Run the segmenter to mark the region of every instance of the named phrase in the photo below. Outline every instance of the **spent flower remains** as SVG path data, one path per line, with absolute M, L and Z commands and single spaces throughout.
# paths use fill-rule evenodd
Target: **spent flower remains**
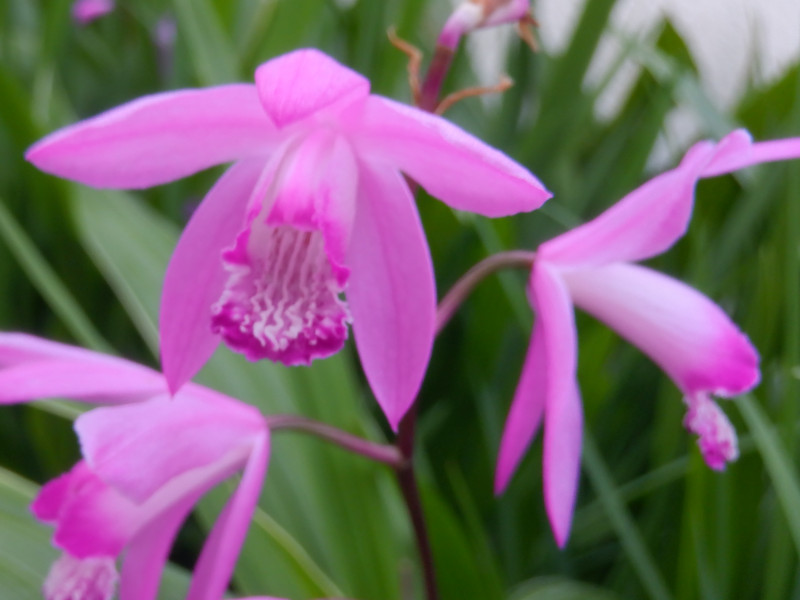
M 542 183 L 523 166 L 440 117 L 371 93 L 368 80 L 319 51 L 305 48 L 267 61 L 255 71 L 255 82 L 149 95 L 48 135 L 29 149 L 27 159 L 45 172 L 99 188 L 140 189 L 163 184 L 218 164 L 233 163 L 210 190 L 183 231 L 165 274 L 159 321 L 162 374 L 124 360 L 20 334 L 0 334 L 0 404 L 57 396 L 106 406 L 84 413 L 75 423 L 84 458 L 67 473 L 43 486 L 32 507 L 36 517 L 54 526 L 53 544 L 62 551 L 43 587 L 48 600 L 110 600 L 118 583 L 121 600 L 155 599 L 160 575 L 181 524 L 205 492 L 239 471 L 242 479 L 203 545 L 188 593 L 188 600 L 219 600 L 224 596 L 263 484 L 269 453 L 270 430 L 279 424 L 251 406 L 190 382 L 221 342 L 253 361 L 266 359 L 288 365 L 307 365 L 342 349 L 351 324 L 364 374 L 398 441 L 389 449 L 409 508 L 423 558 L 426 544 L 412 469 L 414 403 L 427 369 L 437 329 L 437 301 L 432 260 L 408 179 L 453 208 L 495 218 L 536 209 L 551 196 Z M 677 167 L 652 179 L 593 220 L 542 244 L 531 257 L 528 292 L 536 323 L 500 445 L 494 489 L 504 491 L 541 423 L 544 431 L 543 479 L 546 510 L 558 545 L 566 544 L 578 485 L 583 419 L 576 375 L 577 343 L 573 304 L 602 320 L 652 358 L 679 387 L 687 404 L 686 427 L 695 434 L 707 464 L 718 471 L 737 456 L 736 433 L 712 397 L 737 395 L 758 384 L 760 359 L 747 338 L 713 301 L 681 282 L 634 263 L 667 251 L 688 229 L 697 181 L 756 164 L 800 156 L 800 139 L 753 143 L 746 131 L 735 131 L 718 143 L 696 143 Z M 528 1 L 477 0 L 463 3 L 444 27 L 438 45 L 453 52 L 462 36 L 476 28 L 505 22 L 532 23 Z M 442 67 L 427 87 L 438 92 L 447 68 Z M 348 445 L 369 458 L 369 443 Z

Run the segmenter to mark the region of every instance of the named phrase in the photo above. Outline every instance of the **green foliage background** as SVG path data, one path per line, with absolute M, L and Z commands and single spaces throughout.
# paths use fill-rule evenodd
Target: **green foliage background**
M 642 355 L 603 326 L 580 315 L 579 376 L 587 418 L 582 479 L 572 539 L 563 553 L 553 544 L 541 502 L 540 445 L 536 444 L 505 496 L 494 499 L 491 484 L 499 436 L 523 358 L 532 321 L 521 274 L 505 274 L 481 285 L 439 340 L 420 399 L 420 471 L 444 599 L 517 600 L 648 598 L 656 600 L 800 598 L 800 481 L 797 468 L 800 371 L 800 163 L 764 166 L 702 183 L 689 235 L 652 265 L 692 284 L 722 304 L 762 352 L 763 381 L 755 393 L 723 405 L 741 434 L 741 459 L 721 475 L 706 469 L 691 437 L 683 430 L 680 394 L 671 382 Z M 121 0 L 117 12 L 85 28 L 71 24 L 68 0 L 0 0 L 0 329 L 25 331 L 116 353 L 156 366 L 156 314 L 163 270 L 183 222 L 220 171 L 207 172 L 163 187 L 133 194 L 92 190 L 44 176 L 22 160 L 31 142 L 56 128 L 143 94 L 169 89 L 251 79 L 256 64 L 299 46 L 317 46 L 372 79 L 374 92 L 408 101 L 404 57 L 386 42 L 388 25 L 428 54 L 449 5 L 442 0 L 360 0 L 343 9 L 330 0 Z M 734 113 L 722 113 L 704 96 L 690 52 L 668 22 L 648 43 L 627 44 L 628 55 L 645 67 L 617 118 L 599 123 L 591 110 L 598 90 L 584 90 L 583 77 L 614 4 L 613 0 L 592 0 L 585 9 L 571 43 L 559 57 L 532 53 L 519 43 L 512 47 L 506 69 L 516 83 L 496 111 L 473 99 L 456 106 L 447 116 L 530 167 L 557 196 L 537 213 L 494 221 L 462 215 L 423 195 L 418 200 L 443 291 L 476 261 L 494 250 L 529 247 L 596 214 L 647 178 L 646 163 L 669 109 L 682 104 L 703 118 L 706 137 L 717 137 L 742 124 L 759 139 L 800 135 L 800 74 L 796 66 L 771 87 L 750 91 Z M 236 594 L 307 598 L 334 596 L 379 600 L 422 597 L 413 543 L 391 472 L 318 442 L 286 433 L 275 436 L 269 478 L 233 583 Z M 0 598 L 40 598 L 39 585 L 56 552 L 48 544 L 49 530 L 33 521 L 25 509 L 38 484 L 70 467 L 79 454 L 69 423 L 80 409 L 69 404 L 46 402 L 0 411 Z M 200 380 L 271 412 L 299 412 L 378 440 L 387 430 L 362 379 L 352 347 L 306 370 L 247 363 L 223 349 L 202 373 Z M 232 484 L 208 497 L 182 532 L 161 597 L 179 598 L 195 554 Z M 153 43 L 156 24 L 164 16 L 177 19 L 176 46 L 169 57 Z M 447 84 L 452 89 L 475 84 L 469 61 L 459 54 Z

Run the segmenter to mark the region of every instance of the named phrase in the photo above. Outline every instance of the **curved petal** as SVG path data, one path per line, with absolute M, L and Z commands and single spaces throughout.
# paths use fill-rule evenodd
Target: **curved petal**
M 299 49 L 270 60 L 258 67 L 255 74 L 255 80 L 261 102 L 266 112 L 279 127 L 307 118 L 316 112 L 326 108 L 339 108 L 366 96 L 369 92 L 369 81 L 358 73 L 344 66 L 325 54 L 315 49 Z
M 379 96 L 370 96 L 356 115 L 353 110 L 353 136 L 361 157 L 399 169 L 410 176 L 430 193 L 456 209 L 474 212 L 491 217 L 499 217 L 536 209 L 552 196 L 537 178 L 507 156 L 442 118 Z
M 406 184 L 398 172 L 385 169 L 378 170 L 361 165 L 354 229 L 348 255 L 351 274 L 347 297 L 353 317 L 354 337 L 366 377 L 391 426 L 396 429 L 400 420 L 414 401 L 426 371 L 433 344 L 436 302 L 436 295 L 432 264 L 425 236 L 413 200 Z
M 577 359 L 577 337 L 572 306 L 567 288 L 557 273 L 544 263 L 536 262 L 531 281 L 531 290 L 537 321 L 541 322 L 545 361 L 544 372 L 546 387 L 543 463 L 543 473 L 545 506 L 555 539 L 559 547 L 563 547 L 568 539 L 576 498 L 579 475 L 582 440 L 582 408 L 576 379 Z
M 165 383 L 161 374 L 148 368 L 123 359 L 60 343 L 42 339 L 26 334 L 0 333 L 0 404 L 16 403 L 50 397 L 64 397 L 76 400 L 100 403 L 122 403 L 147 397 L 165 391 Z
M 721 150 L 716 153 L 714 158 L 704 170 L 702 176 L 711 177 L 733 172 L 743 168 L 761 163 L 800 158 L 800 138 L 789 138 L 756 143 L 753 143 L 750 134 L 744 130 L 737 130 L 728 135 L 720 143 Z
M 249 525 L 261 491 L 266 472 L 269 454 L 269 442 L 267 430 L 255 441 L 240 483 L 236 491 L 227 504 L 214 526 L 195 566 L 195 574 L 186 600 L 216 600 L 222 597 L 227 587 L 239 553 L 244 542 Z
M 502 436 L 497 463 L 494 488 L 496 495 L 504 491 L 540 426 L 545 407 L 546 389 L 545 351 L 541 319 L 536 319 L 530 344 Z
M 59 397 L 100 404 L 120 404 L 145 399 L 166 391 L 166 382 L 159 373 L 123 360 L 112 361 L 96 360 L 44 360 L 23 364 L 0 370 L 0 405 L 23 402 L 45 398 Z
M 54 544 L 78 559 L 94 556 L 117 556 L 141 522 L 137 507 L 103 482 L 82 460 L 69 472 L 43 486 L 32 506 L 33 513 L 41 520 L 55 523 Z
M 542 259 L 562 267 L 584 267 L 597 266 L 619 261 L 638 261 L 654 256 L 666 250 L 685 233 L 692 212 L 695 184 L 714 153 L 714 145 L 709 142 L 700 142 L 690 149 L 679 166 L 652 179 L 630 193 L 596 218 L 541 245 L 538 252 Z
M 26 152 L 26 158 L 40 169 L 52 174 L 100 188 L 144 188 L 175 180 L 214 165 L 268 152 L 279 138 L 274 126 L 264 113 L 253 85 L 233 84 L 198 90 L 185 90 L 156 94 L 139 99 L 55 132 L 36 143 Z
M 121 574 L 119 596 L 120 600 L 153 600 L 157 596 L 160 578 L 168 558 L 171 547 L 180 527 L 200 497 L 201 493 L 195 493 L 182 498 L 161 514 L 144 525 L 131 540 L 126 550 Z
M 708 392 L 724 396 L 739 394 L 755 386 L 759 380 L 758 355 L 747 338 L 718 306 L 705 296 L 684 283 L 641 266 L 624 264 L 617 264 L 599 268 L 565 272 L 564 276 L 575 304 L 616 330 L 620 335 L 638 347 L 663 369 L 684 393 Z
M 159 322 L 162 367 L 171 390 L 176 391 L 197 372 L 210 357 L 219 342 L 219 337 L 211 331 L 211 307 L 219 298 L 227 278 L 222 262 L 222 250 L 232 244 L 243 225 L 247 206 L 265 167 L 263 161 L 254 159 L 237 163 L 225 173 L 208 193 L 193 215 L 183 232 L 167 267 L 162 295 Z
M 122 360 L 82 348 L 37 337 L 29 334 L 0 332 L 0 367 L 39 360 L 64 358 L 68 359 L 121 361 Z
M 236 467 L 243 459 L 251 441 L 265 429 L 265 423 L 259 412 L 248 405 L 209 395 L 199 396 L 181 392 L 171 400 L 161 397 L 145 403 L 95 410 L 80 416 L 75 424 L 84 456 L 91 467 L 101 478 L 135 501 L 144 502 L 173 478 L 203 466 L 219 463 Z

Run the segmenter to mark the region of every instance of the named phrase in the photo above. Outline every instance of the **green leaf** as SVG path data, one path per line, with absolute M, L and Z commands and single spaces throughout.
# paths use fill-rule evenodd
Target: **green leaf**
M 734 400 L 749 428 L 773 485 L 783 510 L 796 550 L 800 555 L 800 513 L 798 509 L 800 505 L 800 481 L 790 455 L 785 449 L 775 428 L 770 422 L 752 395 L 746 394 Z
M 219 20 L 215 17 L 214 10 L 208 0 L 175 0 L 174 4 L 179 30 L 186 38 L 190 57 L 198 80 L 203 86 L 234 82 L 240 79 L 236 54 L 230 41 Z
M 509 600 L 616 600 L 621 598 L 610 591 L 580 582 L 566 579 L 542 577 L 528 581 L 517 589 L 509 598 Z
M 97 351 L 109 351 L 110 347 L 94 326 L 84 311 L 71 294 L 6 207 L 4 202 L 0 199 L 0 235 L 3 239 L 33 284 L 76 339 L 82 344 Z

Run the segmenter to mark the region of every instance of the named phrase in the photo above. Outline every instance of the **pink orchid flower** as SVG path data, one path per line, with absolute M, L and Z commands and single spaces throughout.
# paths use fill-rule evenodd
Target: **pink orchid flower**
M 264 417 L 254 408 L 196 384 L 188 384 L 171 399 L 163 375 L 128 361 L 21 334 L 0 334 L 0 404 L 18 403 L 44 397 L 63 397 L 85 402 L 116 405 L 93 410 L 78 417 L 75 425 L 84 458 L 70 471 L 44 485 L 31 507 L 36 517 L 55 526 L 53 544 L 64 552 L 50 570 L 43 589 L 47 600 L 110 600 L 119 578 L 120 600 L 150 600 L 156 597 L 160 575 L 180 526 L 204 492 L 243 468 L 242 480 L 212 529 L 196 565 L 187 600 L 218 600 L 223 597 L 259 495 L 267 465 L 269 436 Z M 116 558 L 124 554 L 120 578 L 116 573 Z
M 75 21 L 81 25 L 85 25 L 105 15 L 114 10 L 115 4 L 113 0 L 76 0 L 72 5 L 72 16 Z
M 527 291 L 536 315 L 532 338 L 501 441 L 495 483 L 496 493 L 503 492 L 542 421 L 544 425 L 543 473 L 545 506 L 557 544 L 563 547 L 568 537 L 577 490 L 582 434 L 582 412 L 576 376 L 577 340 L 573 310 L 573 303 L 604 322 L 644 352 L 667 373 L 683 393 L 688 410 L 684 425 L 699 437 L 698 444 L 709 467 L 720 470 L 738 455 L 736 436 L 731 424 L 710 396 L 729 397 L 749 390 L 759 382 L 758 354 L 747 339 L 716 304 L 696 290 L 672 278 L 631 262 L 648 259 L 669 249 L 686 231 L 692 212 L 695 185 L 700 178 L 716 176 L 759 163 L 800 157 L 800 138 L 753 143 L 747 131 L 736 130 L 717 144 L 702 141 L 690 149 L 679 166 L 648 181 L 596 218 L 539 246 Z
M 177 179 L 219 163 L 236 161 L 208 194 L 184 230 L 166 273 L 160 316 L 162 365 L 171 389 L 176 390 L 203 366 L 220 339 L 252 360 L 267 358 L 289 365 L 305 364 L 341 349 L 352 317 L 355 339 L 366 376 L 391 425 L 395 427 L 413 401 L 424 376 L 433 343 L 436 297 L 431 258 L 414 201 L 401 171 L 453 207 L 494 217 L 535 209 L 551 196 L 536 178 L 512 160 L 439 117 L 369 93 L 369 81 L 317 50 L 297 50 L 262 64 L 255 73 L 255 85 L 227 85 L 201 90 L 184 90 L 145 97 L 55 133 L 33 145 L 26 158 L 45 171 L 100 188 L 144 188 Z M 338 295 L 346 288 L 348 306 Z

